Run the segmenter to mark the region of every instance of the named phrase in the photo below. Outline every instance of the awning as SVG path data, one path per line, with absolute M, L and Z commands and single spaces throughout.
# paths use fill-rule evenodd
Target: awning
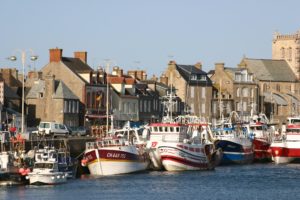
M 284 105 L 284 106 L 288 105 L 288 104 L 284 97 L 276 93 L 272 93 L 267 92 L 263 93 L 264 98 L 265 96 L 264 101 L 266 102 L 279 104 L 277 105 Z
M 287 98 L 286 97 L 287 101 L 292 102 L 292 104 L 298 105 L 299 104 L 299 100 L 293 95 L 288 93 L 286 94 Z

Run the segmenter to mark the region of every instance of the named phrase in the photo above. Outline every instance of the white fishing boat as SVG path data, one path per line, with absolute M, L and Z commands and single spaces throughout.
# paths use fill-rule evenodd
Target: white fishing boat
M 153 123 L 149 125 L 150 137 L 147 146 L 153 169 L 159 170 L 164 169 L 170 171 L 195 170 L 208 169 L 213 169 L 218 162 L 220 156 L 220 152 L 215 150 L 214 144 L 212 142 L 212 135 L 208 134 L 210 133 L 209 124 L 202 119 L 194 116 L 179 116 L 173 119 L 172 114 L 172 107 L 174 99 L 172 92 L 170 92 L 168 96 L 166 96 L 165 106 L 167 110 L 166 115 L 160 123 Z
M 287 125 L 284 125 L 282 131 L 282 135 L 275 138 L 274 139 L 270 147 L 272 155 L 272 160 L 277 164 L 289 163 L 295 161 L 299 161 L 300 159 L 300 117 L 298 116 L 296 117 L 288 117 L 287 120 Z
M 108 134 L 109 136 L 104 138 L 100 138 L 94 142 L 86 142 L 86 149 L 82 161 L 82 165 L 88 167 L 90 174 L 95 175 L 102 175 L 100 176 L 131 173 L 146 170 L 149 165 L 149 160 L 147 154 L 145 150 L 145 143 L 142 141 L 140 139 L 139 133 L 141 133 L 138 128 L 125 127 L 121 129 L 113 130 Z
M 28 173 L 27 179 L 29 179 L 29 183 L 31 184 L 40 185 L 52 185 L 64 183 L 67 181 L 67 176 L 68 176 L 67 172 L 64 171 L 59 168 L 58 151 L 54 148 L 48 147 L 46 147 L 42 149 L 38 149 L 35 154 L 35 161 L 34 165 L 33 170 L 32 172 Z

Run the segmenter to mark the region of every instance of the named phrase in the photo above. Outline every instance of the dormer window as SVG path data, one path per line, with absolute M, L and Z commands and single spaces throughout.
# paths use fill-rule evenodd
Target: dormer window
M 195 74 L 191 75 L 191 80 L 197 80 L 197 75 L 193 75 Z

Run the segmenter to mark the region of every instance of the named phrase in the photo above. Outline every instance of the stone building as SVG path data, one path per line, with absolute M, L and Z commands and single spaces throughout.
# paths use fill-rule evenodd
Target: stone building
M 28 123 L 27 121 L 29 127 L 37 126 L 40 121 L 53 121 L 66 124 L 68 126 L 79 126 L 79 100 L 77 96 L 60 80 L 55 80 L 55 76 L 51 75 L 47 76 L 46 75 L 44 80 L 39 80 L 34 83 L 28 93 L 26 97 L 27 108 L 28 118 Z
M 231 68 L 225 67 L 224 63 L 215 63 L 215 70 L 209 72 L 211 75 L 211 80 L 213 81 L 214 91 L 213 89 L 212 110 L 212 115 L 213 121 L 222 117 L 228 117 L 231 112 L 235 111 L 238 113 L 242 120 L 247 120 L 251 114 L 256 114 L 258 110 L 257 106 L 258 102 L 258 95 L 257 86 L 255 82 L 254 83 L 253 73 L 251 73 L 246 69 L 235 68 Z
M 296 76 L 293 71 L 285 60 L 264 59 L 257 59 L 243 58 L 239 65 L 239 68 L 244 69 L 248 69 L 250 73 L 253 73 L 255 82 L 257 83 L 259 94 L 259 100 L 258 107 L 260 111 L 265 113 L 269 117 L 280 122 L 285 121 L 286 117 L 292 115 L 298 115 L 300 110 L 300 106 L 299 102 L 300 98 L 299 82 Z
M 62 49 L 55 48 L 49 50 L 50 55 L 49 63 L 42 68 L 41 71 L 43 73 L 43 77 L 49 75 L 55 75 L 55 78 L 62 81 L 74 94 L 80 101 L 79 110 L 79 125 L 83 125 L 87 115 L 98 118 L 105 113 L 106 108 L 101 108 L 102 114 L 97 113 L 99 108 L 95 106 L 90 107 L 90 105 L 94 105 L 98 97 L 97 95 L 104 94 L 103 99 L 106 99 L 106 93 L 103 84 L 100 82 L 95 82 L 98 78 L 95 79 L 95 74 L 93 70 L 87 63 L 87 52 L 74 52 L 74 57 L 63 57 L 62 53 L 64 53 Z
M 211 115 L 211 108 L 212 86 L 212 81 L 208 78 L 207 73 L 203 71 L 201 63 L 198 63 L 194 65 L 179 65 L 174 61 L 170 61 L 166 70 L 164 73 L 165 77 L 165 81 L 160 81 L 167 85 L 175 88 L 177 96 L 184 102 L 184 112 L 188 113 L 209 119 Z
M 107 82 L 110 86 L 110 98 L 111 103 L 110 112 L 114 117 L 118 124 L 116 125 L 121 126 L 127 121 L 139 121 L 139 106 L 138 108 L 139 102 L 138 98 L 136 95 L 136 90 L 135 86 L 136 82 L 135 79 L 130 76 L 123 74 L 123 70 L 118 67 L 114 67 L 111 75 L 107 75 Z
M 295 74 L 298 79 L 300 79 L 300 30 L 294 34 L 285 35 L 277 32 L 274 35 L 272 45 L 272 59 L 279 60 L 279 59 L 284 60 L 288 63 L 292 70 Z

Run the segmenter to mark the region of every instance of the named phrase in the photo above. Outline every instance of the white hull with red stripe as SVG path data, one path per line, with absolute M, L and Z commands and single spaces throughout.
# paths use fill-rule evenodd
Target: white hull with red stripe
M 281 164 L 288 163 L 292 162 L 296 160 L 300 160 L 300 141 L 276 141 L 278 142 L 273 142 L 270 147 L 272 153 L 272 157 L 273 161 L 277 164 Z
M 173 171 L 196 170 L 205 170 L 214 168 L 212 161 L 211 156 L 213 152 L 213 146 L 208 144 L 196 144 L 176 143 L 166 143 L 159 147 L 159 149 L 163 167 L 168 171 Z
M 149 164 L 149 160 L 144 152 L 139 152 L 135 145 L 127 145 L 123 146 L 101 147 L 88 149 L 85 151 L 84 158 L 86 160 L 86 164 L 90 172 L 90 174 L 95 175 L 103 176 L 110 175 L 123 174 L 136 172 L 146 170 Z

